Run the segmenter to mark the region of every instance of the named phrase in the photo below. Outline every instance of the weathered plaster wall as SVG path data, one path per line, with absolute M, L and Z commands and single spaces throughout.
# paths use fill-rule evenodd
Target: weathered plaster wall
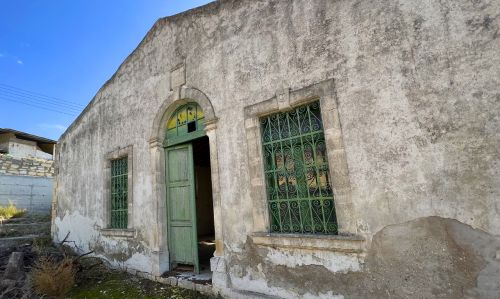
M 36 142 L 27 140 L 20 139 L 13 137 L 9 139 L 8 149 L 8 153 L 13 156 L 17 158 L 32 157 L 41 159 L 52 160 L 52 155 L 45 152 L 41 150 L 38 146 Z
M 394 1 L 267 0 L 247 1 L 226 0 L 212 3 L 196 10 L 159 20 L 141 43 L 97 94 L 84 112 L 59 141 L 59 173 L 56 184 L 57 215 L 55 221 L 55 237 L 61 239 L 69 231 L 82 249 L 95 249 L 115 263 L 144 271 L 159 272 L 162 266 L 160 228 L 165 216 L 158 213 L 160 204 L 153 196 L 155 174 L 149 140 L 155 115 L 170 93 L 170 71 L 182 62 L 186 67 L 186 84 L 204 92 L 211 101 L 218 119 L 216 132 L 226 269 L 229 274 L 218 286 L 285 297 L 365 296 L 354 288 L 363 284 L 376 265 L 387 262 L 387 272 L 366 287 L 376 295 L 385 297 L 384 293 L 404 297 L 431 287 L 429 296 L 455 298 L 462 285 L 486 298 L 500 286 L 482 283 L 478 274 L 495 262 L 500 228 L 500 165 L 500 90 L 500 2 L 492 0 Z M 299 89 L 331 78 L 335 79 L 335 91 L 347 160 L 353 212 L 351 216 L 357 224 L 354 233 L 366 237 L 366 251 L 355 255 L 332 251 L 316 252 L 257 246 L 248 238 L 253 232 L 252 203 L 243 110 L 246 106 L 267 100 L 284 88 Z M 133 222 L 138 235 L 134 238 L 118 240 L 101 235 L 107 199 L 103 197 L 106 182 L 102 172 L 106 154 L 129 145 L 133 145 Z M 415 283 L 406 289 L 384 281 L 385 276 L 400 279 L 404 266 L 416 272 L 418 280 L 441 273 L 442 284 L 430 285 Z M 492 241 L 484 242 L 488 252 L 473 249 L 472 231 Z M 468 229 L 455 230 L 453 238 L 439 234 L 456 221 Z M 421 249 L 422 242 L 430 242 L 431 251 Z M 408 238 L 408 242 L 399 244 L 397 236 Z M 392 229 L 401 225 L 404 235 Z M 444 247 L 443 257 L 436 253 Z

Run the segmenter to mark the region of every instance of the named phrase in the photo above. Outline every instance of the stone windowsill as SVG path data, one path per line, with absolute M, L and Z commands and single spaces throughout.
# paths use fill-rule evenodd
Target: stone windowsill
M 317 250 L 321 250 L 337 252 L 354 253 L 361 253 L 364 251 L 365 239 L 359 236 L 325 235 L 306 235 L 296 234 L 254 233 L 251 237 L 254 244 L 262 246 L 281 248 Z
M 136 234 L 136 230 L 134 229 L 100 229 L 101 234 L 104 236 L 112 237 L 129 238 L 134 238 Z

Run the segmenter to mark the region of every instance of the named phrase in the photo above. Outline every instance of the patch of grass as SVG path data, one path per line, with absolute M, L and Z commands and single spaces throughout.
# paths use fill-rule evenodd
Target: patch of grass
M 41 255 L 41 254 L 53 249 L 52 242 L 52 240 L 50 236 L 42 236 L 33 239 L 32 248 L 33 251 L 38 254 Z
M 0 220 L 6 220 L 12 218 L 16 218 L 24 216 L 26 212 L 26 210 L 17 208 L 11 201 L 8 206 L 0 206 Z
M 42 257 L 35 263 L 31 277 L 34 289 L 39 294 L 58 297 L 66 295 L 74 285 L 75 281 L 75 270 L 73 266 L 73 259 L 69 258 L 65 258 L 60 261 L 55 261 L 54 259 L 46 257 Z

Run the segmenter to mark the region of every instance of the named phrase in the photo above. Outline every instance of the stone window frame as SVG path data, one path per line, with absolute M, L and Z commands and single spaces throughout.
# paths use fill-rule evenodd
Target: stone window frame
M 133 238 L 136 234 L 133 223 L 133 146 L 130 145 L 126 147 L 117 149 L 106 154 L 105 156 L 104 169 L 104 198 L 106 202 L 104 206 L 104 222 L 105 228 L 100 229 L 102 235 L 112 237 Z M 111 226 L 111 161 L 123 158 L 127 156 L 127 164 L 128 168 L 127 177 L 128 184 L 127 189 L 127 229 L 112 229 Z
M 277 92 L 275 97 L 262 102 L 244 107 L 245 126 L 248 154 L 251 199 L 253 199 L 253 219 L 254 224 L 252 238 L 256 245 L 301 248 L 294 245 L 299 237 L 303 240 L 308 240 L 309 247 L 323 250 L 328 247 L 333 251 L 340 249 L 344 251 L 352 250 L 357 251 L 364 247 L 364 238 L 357 235 L 356 222 L 351 196 L 351 189 L 346 154 L 342 136 L 342 132 L 335 89 L 335 83 L 332 78 L 297 90 L 284 89 Z M 267 198 L 264 174 L 264 167 L 260 118 L 267 115 L 292 110 L 299 106 L 312 103 L 319 100 L 324 131 L 330 174 L 334 196 L 338 229 L 338 235 L 292 234 L 271 233 Z

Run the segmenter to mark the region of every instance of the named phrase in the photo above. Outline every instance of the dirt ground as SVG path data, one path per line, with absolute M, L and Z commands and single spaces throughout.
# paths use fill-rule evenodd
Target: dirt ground
M 155 282 L 116 270 L 109 269 L 105 263 L 97 258 L 86 257 L 79 259 L 81 266 L 76 275 L 75 285 L 70 292 L 61 298 L 90 299 L 104 298 L 109 299 L 117 298 L 130 299 L 142 298 L 153 299 L 157 298 L 190 299 L 198 298 L 203 299 L 216 297 L 204 295 L 198 292 Z M 42 294 L 38 294 L 33 290 L 31 282 L 31 270 L 38 257 L 50 254 L 60 254 L 58 247 L 53 245 L 50 238 L 50 216 L 28 216 L 22 218 L 5 221 L 0 224 L 0 281 L 4 280 L 4 273 L 12 252 L 24 252 L 23 265 L 21 270 L 23 278 L 16 282 L 15 286 L 8 287 L 0 285 L 0 299 L 26 298 L 51 298 Z

